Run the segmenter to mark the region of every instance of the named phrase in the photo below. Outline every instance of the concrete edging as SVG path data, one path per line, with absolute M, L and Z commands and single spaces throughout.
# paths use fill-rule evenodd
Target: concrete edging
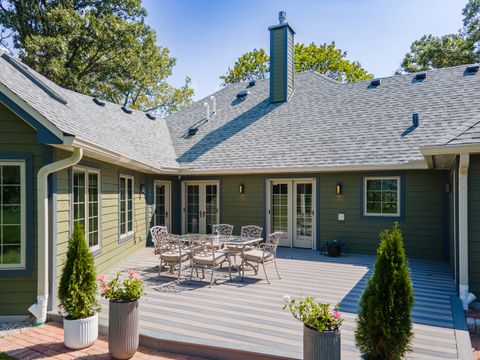
M 451 300 L 452 318 L 453 316 L 454 329 L 457 347 L 457 354 L 459 359 L 464 360 L 473 360 L 473 354 L 472 347 L 464 313 L 462 301 L 459 297 L 455 295 L 451 295 L 450 300 Z

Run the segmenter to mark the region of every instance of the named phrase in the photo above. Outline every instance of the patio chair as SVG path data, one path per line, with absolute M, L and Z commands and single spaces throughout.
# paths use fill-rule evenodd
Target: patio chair
M 213 224 L 212 235 L 230 236 L 232 235 L 234 227 L 233 225 L 225 224 L 215 224 L 214 226 Z M 223 244 L 222 244 L 214 239 L 213 244 L 213 246 L 217 249 L 223 248 Z
M 154 226 L 150 228 L 151 237 L 154 247 L 154 254 L 159 255 L 159 251 L 160 235 L 164 234 L 168 234 L 168 231 L 166 226 Z
M 262 264 L 267 282 L 270 284 L 270 281 L 267 274 L 265 265 L 272 262 L 275 266 L 276 271 L 280 280 L 281 278 L 278 270 L 276 258 L 276 254 L 279 243 L 280 238 L 285 234 L 281 232 L 274 232 L 276 233 L 269 234 L 265 243 L 260 244 L 260 245 L 257 249 L 253 249 L 242 253 L 242 279 L 244 278 L 245 268 L 246 264 L 247 265 L 251 266 L 254 270 L 257 275 L 260 264 Z
M 262 234 L 263 228 L 256 225 L 246 225 L 241 227 L 241 231 L 240 235 L 241 237 L 245 237 L 260 238 Z M 240 253 L 245 250 L 246 251 L 253 249 L 253 247 L 251 246 L 247 246 L 243 250 L 241 246 L 233 245 L 228 245 L 227 250 L 230 256 L 233 256 L 234 262 L 235 267 L 236 265 L 236 255 Z
M 184 244 L 179 235 L 170 234 L 166 234 L 163 236 L 161 236 L 162 242 L 160 245 L 160 264 L 159 277 L 161 272 L 163 262 L 169 266 L 169 273 L 173 274 L 174 269 L 178 264 L 178 280 L 180 279 L 181 273 L 182 263 L 189 260 L 191 252 L 188 246 Z
M 192 254 L 191 261 L 191 268 L 190 281 L 193 277 L 193 270 L 196 269 L 197 275 L 199 266 L 202 270 L 203 277 L 205 277 L 204 269 L 210 268 L 212 272 L 209 287 L 214 283 L 215 271 L 225 260 L 229 263 L 229 269 L 228 267 L 230 281 L 232 282 L 230 260 L 227 253 L 225 251 L 219 250 L 214 247 L 214 236 L 210 235 L 205 235 L 197 238 L 189 238 L 190 246 L 190 250 Z

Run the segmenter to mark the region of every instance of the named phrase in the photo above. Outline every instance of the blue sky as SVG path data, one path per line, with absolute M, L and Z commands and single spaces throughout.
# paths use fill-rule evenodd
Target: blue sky
M 360 61 L 364 68 L 378 77 L 390 76 L 399 66 L 412 41 L 425 34 L 441 35 L 457 31 L 462 25 L 461 11 L 465 5 L 466 0 L 280 0 L 144 0 L 144 5 L 148 11 L 147 23 L 157 31 L 159 45 L 168 47 L 177 60 L 170 82 L 174 85 L 181 85 L 186 75 L 191 76 L 196 93 L 195 100 L 208 95 L 220 88 L 220 75 L 224 74 L 240 55 L 255 48 L 269 49 L 268 26 L 278 23 L 278 12 L 284 9 L 287 13 L 287 20 L 296 31 L 295 41 L 305 43 L 321 43 L 334 41 L 340 49 L 347 51 L 348 59 Z

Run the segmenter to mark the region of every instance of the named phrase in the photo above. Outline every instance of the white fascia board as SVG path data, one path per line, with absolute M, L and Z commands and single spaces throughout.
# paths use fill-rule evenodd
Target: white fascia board
M 438 155 L 454 154 L 471 153 L 480 153 L 480 144 L 464 144 L 460 145 L 448 145 L 432 146 L 424 147 L 420 149 L 421 153 L 425 156 Z
M 341 166 L 297 167 L 284 167 L 280 168 L 276 167 L 266 168 L 254 168 L 232 169 L 209 169 L 205 170 L 199 169 L 188 169 L 184 168 L 180 171 L 180 175 L 210 175 L 214 174 L 219 175 L 242 174 L 260 174 L 303 173 L 318 173 L 341 172 L 368 171 L 387 171 L 410 170 L 425 170 L 429 168 L 426 161 L 422 160 L 423 161 L 412 162 L 404 164 L 386 165 L 365 165 Z

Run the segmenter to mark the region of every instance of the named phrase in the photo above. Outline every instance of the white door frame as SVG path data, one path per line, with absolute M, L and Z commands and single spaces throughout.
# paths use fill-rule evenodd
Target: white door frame
M 199 194 L 199 211 L 206 211 L 205 194 L 204 190 L 206 185 L 217 185 L 217 217 L 218 223 L 220 220 L 220 180 L 187 180 L 181 182 L 181 201 L 182 207 L 181 226 L 181 230 L 182 234 L 186 234 L 186 215 L 187 217 L 186 208 L 186 189 L 188 185 L 200 185 Z M 199 230 L 202 231 L 201 226 L 199 223 Z
M 272 232 L 271 210 L 272 184 L 287 183 L 288 187 L 289 206 L 288 213 L 288 226 L 289 230 L 288 233 L 289 243 L 287 247 L 293 248 L 293 238 L 295 227 L 293 223 L 294 219 L 294 200 L 293 196 L 296 191 L 294 188 L 297 183 L 312 183 L 312 210 L 313 214 L 312 219 L 312 250 L 316 250 L 316 207 L 317 198 L 316 187 L 316 178 L 267 178 L 265 187 L 266 193 L 266 214 L 265 212 L 267 234 Z
M 171 232 L 172 221 L 171 220 L 172 216 L 171 205 L 171 181 L 161 180 L 155 180 L 154 183 L 154 208 L 153 215 L 154 225 L 158 225 L 156 223 L 156 218 L 155 213 L 157 204 L 156 203 L 156 193 L 157 185 L 161 185 L 165 186 L 165 199 L 166 221 L 165 226 L 167 226 L 168 231 Z

